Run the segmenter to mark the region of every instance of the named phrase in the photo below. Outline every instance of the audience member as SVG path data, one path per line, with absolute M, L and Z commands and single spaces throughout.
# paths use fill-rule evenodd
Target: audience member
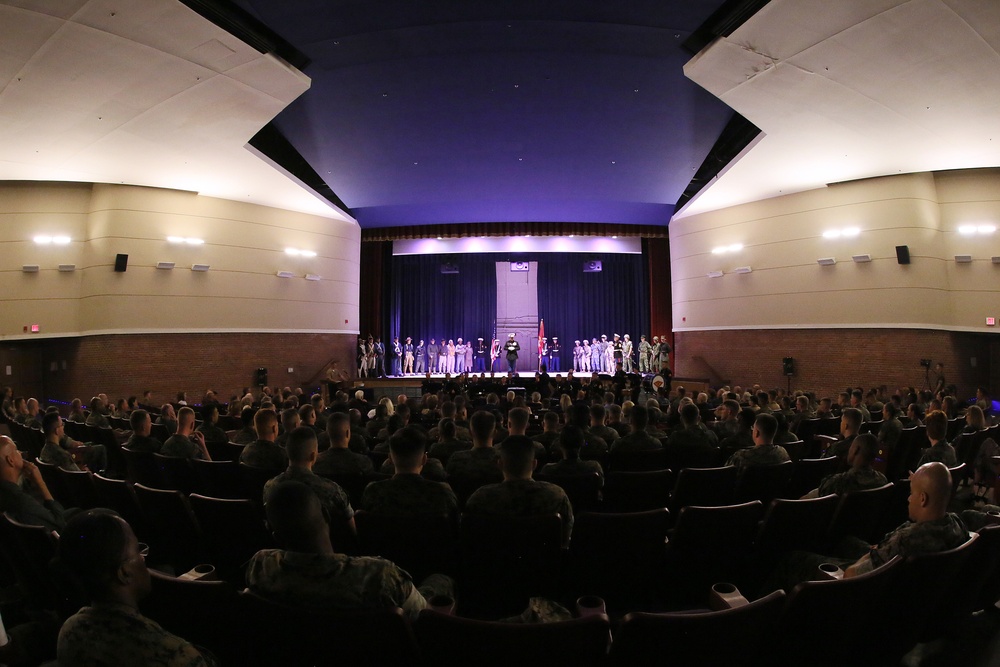
M 37 466 L 29 461 L 25 461 L 13 440 L 6 436 L 0 435 L 0 512 L 6 512 L 17 521 L 25 524 L 42 526 L 50 530 L 58 532 L 65 526 L 67 515 L 61 504 L 53 498 Z
M 163 444 L 158 440 L 150 436 L 152 425 L 151 417 L 146 410 L 141 409 L 132 411 L 129 418 L 132 434 L 124 446 L 132 451 L 145 452 L 160 452 Z
M 949 468 L 955 467 L 958 463 L 955 449 L 946 440 L 948 420 L 944 412 L 938 410 L 928 413 L 925 420 L 927 437 L 932 445 L 923 451 L 918 463 L 918 467 L 928 462 L 939 461 Z
M 194 430 L 195 422 L 195 414 L 192 408 L 186 406 L 181 408 L 178 414 L 176 433 L 166 440 L 160 450 L 161 455 L 179 458 L 193 458 L 205 460 L 211 460 L 203 434 Z
M 604 474 L 601 464 L 597 461 L 580 459 L 580 451 L 584 444 L 585 438 L 583 432 L 578 426 L 568 425 L 561 432 L 557 447 L 563 458 L 555 462 L 546 464 L 541 470 L 543 474 L 556 476 L 563 475 L 583 475 L 597 473 L 601 480 L 601 486 L 603 486 Z
M 841 495 L 847 493 L 884 486 L 887 482 L 886 477 L 880 472 L 872 468 L 872 464 L 875 460 L 878 450 L 878 442 L 875 436 L 870 434 L 863 434 L 853 439 L 846 458 L 846 462 L 850 467 L 847 471 L 827 476 L 822 480 L 817 488 L 807 494 L 803 498 L 813 498 L 830 494 Z
M 754 446 L 735 452 L 727 462 L 727 465 L 735 465 L 741 475 L 748 467 L 778 464 L 790 460 L 788 453 L 782 446 L 772 444 L 777 428 L 777 422 L 772 415 L 763 414 L 757 416 L 753 424 L 752 435 Z
M 329 447 L 319 455 L 313 469 L 318 475 L 353 474 L 365 474 L 373 471 L 373 462 L 367 455 L 357 453 L 349 449 L 349 443 L 351 439 L 351 424 L 349 415 L 345 413 L 333 413 L 328 416 L 327 425 L 327 433 L 329 441 Z
M 272 410 L 261 409 L 254 415 L 254 426 L 258 437 L 254 442 L 246 445 L 240 455 L 240 462 L 255 467 L 276 470 L 282 470 L 288 466 L 288 458 L 284 449 L 275 443 L 278 433 L 278 415 Z M 297 411 L 292 411 L 297 420 Z
M 424 468 L 429 462 L 440 468 L 441 462 L 434 459 L 428 460 L 426 449 L 426 436 L 414 427 L 406 427 L 395 432 L 390 439 L 390 457 L 388 463 L 394 468 L 394 476 L 390 479 L 371 482 L 365 487 L 361 503 L 362 509 L 375 513 L 396 516 L 419 516 L 436 515 L 457 518 L 457 500 L 454 492 L 449 485 L 443 482 L 421 475 Z

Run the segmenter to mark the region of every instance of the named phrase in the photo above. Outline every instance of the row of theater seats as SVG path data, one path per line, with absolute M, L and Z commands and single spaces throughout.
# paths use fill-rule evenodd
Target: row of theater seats
M 281 605 L 260 598 L 227 581 L 187 581 L 152 571 L 153 593 L 142 603 L 143 612 L 173 632 L 212 652 L 223 664 L 303 666 L 319 664 L 362 665 L 508 666 L 512 664 L 633 665 L 660 662 L 672 665 L 894 665 L 916 642 L 932 640 L 955 631 L 976 611 L 993 607 L 1000 596 L 1000 526 L 989 526 L 954 551 L 895 560 L 869 574 L 847 580 L 825 579 L 802 583 L 787 594 L 777 591 L 728 607 L 712 606 L 708 587 L 703 590 L 698 610 L 664 613 L 631 612 L 613 623 L 600 613 L 566 621 L 542 624 L 512 624 L 461 618 L 425 609 L 413 623 L 398 609 L 345 612 L 322 611 Z M 50 536 L 5 520 L 0 521 L 0 536 L 5 553 L 20 550 L 20 563 L 43 564 L 54 546 Z M 492 571 L 490 575 L 514 584 L 519 572 Z M 618 566 L 631 567 L 627 559 Z

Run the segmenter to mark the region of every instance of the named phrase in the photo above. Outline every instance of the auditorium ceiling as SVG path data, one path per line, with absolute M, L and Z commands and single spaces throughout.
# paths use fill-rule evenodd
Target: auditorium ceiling
M 680 216 L 853 179 L 908 172 L 1000 165 L 1000 3 L 989 0 L 772 0 L 743 22 L 735 21 L 707 46 L 703 30 L 720 8 L 751 7 L 752 1 L 694 0 L 441 2 L 332 0 L 129 0 L 0 0 L 0 179 L 93 181 L 155 186 L 356 220 L 365 228 L 464 222 L 582 222 L 662 225 Z

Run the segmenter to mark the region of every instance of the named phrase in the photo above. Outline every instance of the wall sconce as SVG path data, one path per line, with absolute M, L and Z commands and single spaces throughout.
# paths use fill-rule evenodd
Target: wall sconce
M 867 263 L 872 261 L 871 254 L 860 254 L 858 255 L 853 255 L 852 260 L 856 263 Z
M 74 272 L 76 268 L 76 264 L 59 264 L 57 269 L 61 272 Z
M 860 233 L 860 229 L 856 227 L 848 227 L 848 228 L 825 230 L 822 235 L 825 239 L 849 238 L 857 237 Z
M 190 237 L 168 236 L 167 239 L 168 242 L 174 244 L 200 245 L 204 244 L 204 240 L 200 238 Z
M 206 264 L 193 264 L 191 268 L 192 271 L 202 272 L 206 272 L 210 269 L 210 265 Z
M 315 274 L 306 274 L 304 278 L 308 281 L 320 281 L 322 278 L 322 276 Z
M 821 258 L 817 259 L 817 263 L 822 266 L 831 266 L 836 264 L 836 259 L 833 257 L 827 257 L 825 258 Z
M 175 266 L 174 262 L 163 261 L 157 263 L 156 268 L 160 270 L 172 270 Z
M 719 278 L 723 276 L 725 272 L 721 271 L 716 270 L 718 271 L 712 271 L 707 274 L 708 277 L 713 278 Z
M 38 273 L 40 268 L 38 264 L 32 265 L 23 265 L 21 270 L 25 273 Z
M 290 278 L 295 277 L 293 273 L 289 271 L 278 271 L 276 275 L 281 278 Z
M 973 259 L 971 255 L 955 255 L 955 259 L 956 263 L 972 263 Z
M 316 257 L 317 253 L 313 251 L 305 250 L 301 250 L 294 248 L 286 248 L 285 250 L 286 254 L 293 256 L 310 257 Z

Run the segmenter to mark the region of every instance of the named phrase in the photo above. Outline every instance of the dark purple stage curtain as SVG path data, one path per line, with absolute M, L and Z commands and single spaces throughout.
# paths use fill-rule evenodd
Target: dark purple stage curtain
M 427 343 L 432 336 L 439 341 L 461 337 L 467 341 L 482 337 L 489 343 L 495 326 L 496 306 L 496 255 L 451 255 L 434 255 L 394 256 L 391 260 L 390 277 L 385 283 L 391 286 L 391 294 L 384 302 L 383 320 L 387 325 L 384 332 L 388 340 L 397 335 L 403 343 L 406 337 L 411 337 L 415 345 L 422 339 Z M 443 263 L 457 266 L 459 273 L 441 273 Z
M 634 342 L 634 356 L 637 354 L 640 333 L 649 335 L 649 316 L 648 283 L 644 256 L 637 254 L 546 254 L 532 258 L 538 260 L 538 301 L 539 317 L 544 319 L 546 337 L 558 336 L 562 347 L 562 370 L 571 368 L 573 342 L 585 338 L 599 338 L 604 333 L 611 341 L 615 332 L 621 335 L 628 333 Z M 584 263 L 598 259 L 602 265 L 601 272 L 583 273 Z

